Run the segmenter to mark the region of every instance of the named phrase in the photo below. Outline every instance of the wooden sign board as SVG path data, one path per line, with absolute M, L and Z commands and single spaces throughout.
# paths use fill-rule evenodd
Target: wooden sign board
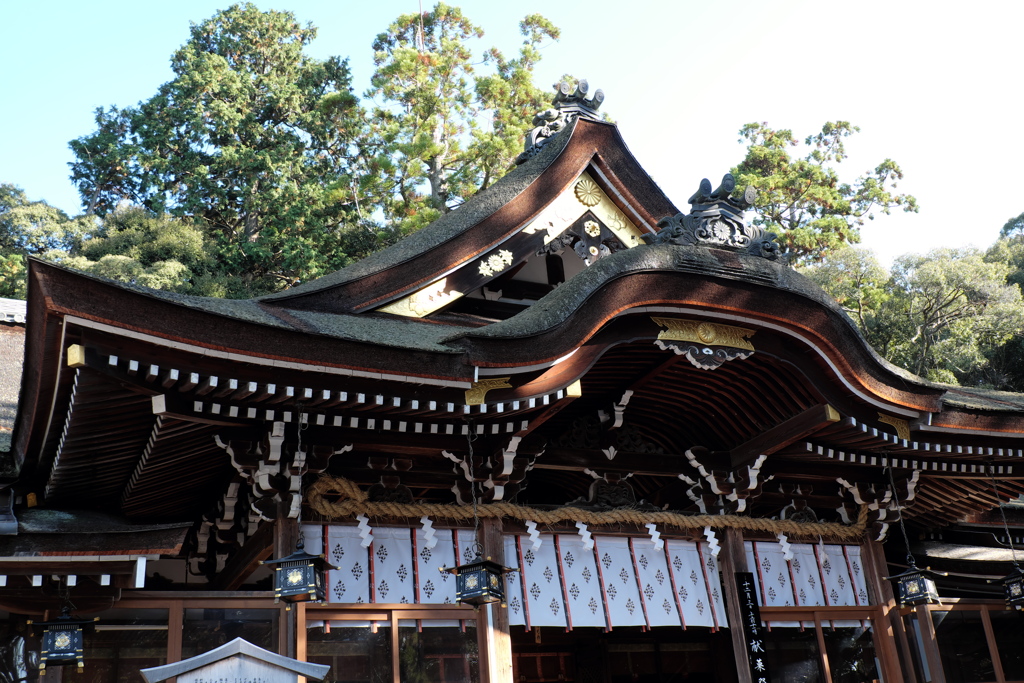
M 296 683 L 300 675 L 314 681 L 323 681 L 331 667 L 296 660 L 262 649 L 238 637 L 233 641 L 208 652 L 183 661 L 141 670 L 142 675 L 148 683 L 156 683 L 172 679 L 179 683 Z

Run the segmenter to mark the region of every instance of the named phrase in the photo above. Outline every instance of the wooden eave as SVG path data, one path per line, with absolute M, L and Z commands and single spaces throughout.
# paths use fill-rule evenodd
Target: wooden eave
M 392 259 L 392 263 L 362 277 L 335 285 L 313 283 L 297 289 L 294 295 L 283 293 L 262 299 L 268 306 L 328 312 L 357 312 L 370 310 L 408 294 L 492 249 L 525 226 L 561 194 L 568 190 L 584 171 L 591 169 L 595 178 L 615 204 L 645 230 L 654 232 L 659 219 L 679 213 L 677 209 L 640 166 L 626 146 L 616 125 L 579 118 L 570 128 L 559 135 L 548 145 L 561 147 L 556 157 L 549 160 L 543 153 L 526 164 L 548 164 L 536 178 L 493 212 L 483 217 L 446 241 L 422 252 Z M 495 192 L 501 188 L 493 186 L 482 192 Z M 462 206 L 445 218 L 456 217 Z M 402 245 L 390 249 L 397 252 Z

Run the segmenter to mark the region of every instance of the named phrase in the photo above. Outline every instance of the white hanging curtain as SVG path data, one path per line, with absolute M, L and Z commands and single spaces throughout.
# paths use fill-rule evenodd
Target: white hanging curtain
M 796 606 L 821 606 L 826 605 L 822 588 L 821 572 L 813 544 L 792 544 L 793 558 L 790 562 L 793 577 Z
M 605 603 L 603 599 L 598 569 L 593 550 L 585 548 L 583 540 L 579 535 L 561 534 L 554 537 L 557 544 L 561 571 L 567 597 L 567 611 L 570 627 L 606 627 Z M 529 545 L 529 539 L 524 537 Z
M 473 530 L 463 529 L 457 530 L 457 542 L 458 564 L 468 564 L 474 561 L 477 556 L 476 545 L 476 535 Z
M 861 547 L 851 545 L 849 546 L 843 546 L 851 574 L 850 574 L 855 590 L 857 605 L 865 606 L 870 604 L 870 600 L 865 579 L 865 574 L 863 568 L 863 562 L 861 554 Z
M 728 619 L 725 611 L 724 596 L 719 574 L 719 567 L 708 543 L 703 542 L 698 545 L 706 571 L 705 576 L 714 616 L 718 627 L 728 627 Z
M 373 582 L 371 586 L 372 596 L 371 601 L 377 603 L 390 603 L 411 604 L 416 602 L 415 583 L 411 538 L 411 530 L 407 528 L 376 528 L 373 533 L 374 539 L 371 549 L 371 554 Z
M 784 607 L 796 605 L 796 601 L 789 562 L 785 558 L 782 548 L 777 542 L 765 542 L 759 541 L 755 543 L 747 542 L 748 554 L 748 566 L 751 572 L 755 574 L 755 582 L 760 606 L 779 606 Z M 768 624 L 773 627 L 800 627 L 800 621 L 772 621 Z
M 523 598 L 522 577 L 520 571 L 505 574 L 506 599 L 510 625 L 520 625 L 525 626 L 527 622 L 525 614 L 525 602 Z M 516 568 L 520 567 L 517 541 L 521 537 L 507 534 L 504 538 L 504 550 L 505 566 L 509 568 Z
M 658 549 L 650 537 L 629 539 L 641 590 L 641 598 L 644 602 L 648 626 L 678 626 L 682 625 L 664 548 Z
M 831 606 L 838 606 L 857 605 L 856 590 L 851 577 L 851 572 L 842 546 L 832 545 L 816 546 L 819 565 L 823 579 L 824 596 L 827 604 Z
M 561 627 L 670 626 L 719 628 L 728 626 L 717 560 L 707 543 L 665 538 L 664 549 L 657 549 L 649 536 L 627 537 L 593 536 L 594 547 L 588 550 L 579 534 L 544 534 L 536 550 L 528 534 L 504 536 L 505 567 L 522 569 L 506 575 L 506 600 L 511 625 Z M 374 544 L 364 549 L 358 527 L 303 525 L 305 547 L 310 553 L 324 552 L 328 561 L 339 568 L 328 572 L 328 601 L 336 603 L 389 603 L 452 604 L 455 600 L 455 576 L 437 569 L 468 563 L 476 558 L 473 530 L 434 529 L 436 544 L 428 548 L 422 528 L 373 528 Z M 777 541 L 745 542 L 748 567 L 755 574 L 758 599 L 761 606 L 867 606 L 869 601 L 859 546 L 791 544 L 793 559 L 787 562 Z M 799 622 L 773 622 L 772 626 L 799 626 Z
M 647 625 L 629 545 L 629 539 L 622 537 L 594 536 L 595 552 L 599 563 L 599 571 L 611 626 L 643 626 Z
M 434 529 L 434 548 L 427 547 L 422 527 L 418 528 L 415 535 L 418 602 L 424 604 L 455 604 L 455 577 L 449 573 L 438 571 L 442 567 L 453 567 L 457 564 L 451 529 Z
M 715 627 L 716 623 L 705 579 L 701 556 L 696 543 L 675 539 L 666 539 L 666 547 L 672 580 L 678 603 L 682 611 L 682 619 L 684 627 Z
M 785 558 L 782 550 L 776 542 L 758 542 L 754 545 L 754 563 L 750 566 L 758 579 L 758 591 L 762 606 L 792 606 L 796 603 L 789 563 Z
M 352 603 L 370 603 L 370 570 L 369 549 L 362 547 L 358 527 L 350 526 L 328 526 L 327 543 L 329 550 L 327 560 L 338 569 L 328 572 L 327 580 L 328 586 L 328 598 L 329 602 Z
M 568 627 L 562 588 L 562 581 L 559 570 L 559 563 L 553 535 L 541 535 L 542 544 L 538 549 L 533 549 L 527 537 L 521 537 L 519 546 L 521 562 L 523 592 L 527 606 L 526 617 L 528 627 L 543 626 Z

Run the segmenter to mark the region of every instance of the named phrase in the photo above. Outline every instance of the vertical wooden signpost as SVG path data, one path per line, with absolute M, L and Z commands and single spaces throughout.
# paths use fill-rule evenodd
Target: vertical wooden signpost
M 751 679 L 755 683 L 769 683 L 769 675 L 764 643 L 765 630 L 761 621 L 753 574 L 749 572 L 736 572 L 735 576 L 739 597 L 739 609 L 742 619 L 742 629 Z

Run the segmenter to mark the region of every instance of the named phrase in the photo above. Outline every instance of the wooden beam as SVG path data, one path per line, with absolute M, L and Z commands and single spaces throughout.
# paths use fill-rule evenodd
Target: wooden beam
M 257 530 L 229 560 L 211 584 L 212 590 L 227 591 L 234 591 L 239 589 L 256 569 L 261 561 L 270 557 L 274 549 L 274 524 L 262 521 Z
M 524 438 L 533 432 L 547 421 L 553 417 L 579 397 L 579 392 L 567 389 L 565 397 L 551 404 L 538 415 L 529 420 L 526 427 L 515 432 L 513 436 Z M 577 387 L 579 383 L 574 383 Z
M 682 454 L 662 454 L 623 452 L 618 452 L 613 460 L 608 460 L 605 454 L 597 450 L 567 449 L 547 450 L 534 464 L 534 469 L 582 472 L 584 468 L 595 468 L 603 471 L 630 473 L 637 475 L 660 476 L 675 478 L 679 473 L 691 471 L 692 467 Z
M 838 411 L 828 404 L 819 404 L 802 412 L 763 432 L 756 437 L 730 450 L 731 468 L 735 469 L 752 463 L 761 455 L 770 455 L 801 439 L 806 437 L 841 419 Z
M 135 570 L 135 560 L 98 560 L 92 559 L 72 560 L 67 557 L 57 557 L 33 556 L 30 561 L 10 561 L 0 560 L 0 575 L 13 576 L 24 576 L 43 575 L 47 577 L 54 575 L 98 576 L 103 575 L 132 575 Z

